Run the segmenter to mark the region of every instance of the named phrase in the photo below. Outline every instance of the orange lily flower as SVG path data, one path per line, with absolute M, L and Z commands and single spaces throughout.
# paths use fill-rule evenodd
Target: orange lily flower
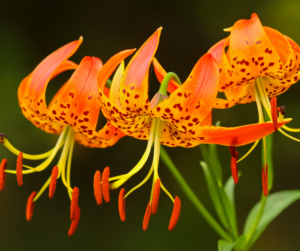
M 48 167 L 58 152 L 60 148 L 63 148 L 59 161 L 53 169 L 52 174 L 38 193 L 33 192 L 28 200 L 26 214 L 27 220 L 31 220 L 34 204 L 49 185 L 49 197 L 52 198 L 54 194 L 56 185 L 56 180 L 61 177 L 71 200 L 71 218 L 72 222 L 69 235 L 73 235 L 79 220 L 80 214 L 80 210 L 77 204 L 78 200 L 79 192 L 78 188 L 72 188 L 70 177 L 72 154 L 75 140 L 81 144 L 88 147 L 97 147 L 102 148 L 114 145 L 124 134 L 109 123 L 106 124 L 100 131 L 96 131 L 96 127 L 101 106 L 99 104 L 100 97 L 97 82 L 97 77 L 99 72 L 102 67 L 102 63 L 100 59 L 93 57 L 84 57 L 79 65 L 67 59 L 75 53 L 82 42 L 82 37 L 78 40 L 70 43 L 62 47 L 51 54 L 38 65 L 31 74 L 26 77 L 21 83 L 18 90 L 18 97 L 20 106 L 25 117 L 29 120 L 37 127 L 49 133 L 60 134 L 58 141 L 53 149 L 43 154 L 35 155 L 27 154 L 23 153 L 12 146 L 5 135 L 1 134 L 1 143 L 18 156 L 17 166 L 17 170 L 5 170 L 5 168 L 0 168 L 0 183 L 1 191 L 4 187 L 4 182 L 5 172 L 16 174 L 19 186 L 23 184 L 23 174 L 28 174 L 42 171 Z M 76 70 L 71 77 L 60 89 L 55 95 L 47 108 L 45 97 L 46 88 L 50 80 L 62 72 L 67 70 Z M 23 159 L 27 159 L 36 160 L 45 159 L 45 161 L 36 167 L 31 167 L 23 164 Z M 108 95 L 109 90 L 104 88 L 104 92 Z M 124 51 L 126 55 L 133 52 Z M 24 167 L 29 170 L 23 170 Z
M 137 165 L 127 174 L 109 178 L 111 190 L 117 189 L 142 168 L 149 157 L 152 146 L 154 144 L 154 154 L 151 168 L 145 179 L 126 194 L 124 189 L 121 190 L 119 200 L 119 208 L 121 220 L 125 221 L 125 198 L 135 190 L 144 184 L 154 172 L 152 189 L 142 228 L 146 231 L 151 213 L 156 214 L 160 187 L 167 194 L 174 203 L 174 208 L 168 229 L 173 230 L 178 218 L 180 209 L 180 201 L 178 197 L 173 197 L 164 186 L 159 177 L 158 171 L 160 148 L 161 144 L 172 147 L 180 146 L 187 148 L 196 146 L 202 143 L 209 143 L 233 146 L 249 144 L 275 131 L 272 122 L 232 128 L 216 127 L 211 126 L 211 110 L 216 100 L 219 82 L 219 76 L 217 64 L 210 54 L 206 54 L 199 60 L 183 85 L 179 87 L 168 97 L 167 92 L 169 78 L 164 80 L 159 91 L 149 103 L 148 90 L 148 84 L 149 68 L 154 58 L 158 45 L 161 32 L 161 27 L 152 35 L 136 53 L 125 69 L 123 59 L 114 56 L 105 64 L 99 74 L 98 79 L 103 113 L 108 121 L 124 133 L 137 139 L 148 140 L 146 151 Z M 108 97 L 101 91 L 107 80 L 120 63 L 112 82 L 110 92 Z M 279 122 L 279 127 L 290 121 L 287 119 Z
M 269 117 L 273 121 L 275 130 L 279 130 L 283 134 L 288 137 L 299 142 L 300 140 L 289 135 L 277 126 L 278 120 L 282 120 L 285 114 L 285 107 L 277 107 L 277 100 L 276 96 L 285 92 L 295 83 L 300 79 L 300 48 L 292 39 L 271 28 L 262 26 L 261 22 L 256 14 L 253 13 L 250 20 L 239 20 L 232 27 L 224 30 L 230 32 L 230 36 L 222 40 L 212 47 L 209 51 L 214 57 L 219 67 L 220 77 L 220 82 L 219 91 L 224 92 L 227 99 L 217 99 L 214 108 L 228 108 L 238 104 L 243 104 L 256 101 L 259 115 L 259 121 L 264 122 L 262 104 Z M 253 146 L 239 161 L 245 158 L 257 145 L 257 140 Z M 293 129 L 284 125 L 282 128 L 294 132 L 300 132 L 300 129 Z M 267 163 L 265 163 L 266 168 L 262 168 L 267 170 Z M 268 193 L 264 189 L 264 194 Z M 269 98 L 272 98 L 271 103 Z

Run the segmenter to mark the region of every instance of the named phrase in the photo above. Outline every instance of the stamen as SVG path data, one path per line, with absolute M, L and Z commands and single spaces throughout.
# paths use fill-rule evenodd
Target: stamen
M 263 192 L 264 196 L 268 196 L 268 166 L 269 165 L 265 164 L 262 169 L 262 180 Z
M 239 177 L 238 176 L 238 167 L 237 163 L 238 157 L 238 152 L 237 152 L 235 147 L 230 146 L 229 149 L 232 156 L 231 161 L 231 170 L 233 179 L 235 184 L 239 183 L 238 182 Z
M 27 201 L 26 213 L 26 217 L 27 221 L 31 221 L 32 217 L 35 204 L 33 201 L 35 196 L 37 192 L 35 191 L 33 192 L 32 192 Z
M 53 166 L 55 167 L 53 168 L 50 182 L 49 189 L 49 198 L 52 199 L 54 195 L 56 187 L 57 182 L 58 172 L 59 171 L 57 166 Z
M 103 172 L 102 177 L 102 187 L 103 197 L 106 203 L 108 203 L 110 200 L 109 185 L 109 181 L 110 171 L 109 167 L 106 167 Z
M 278 129 L 278 123 L 277 119 L 278 121 L 277 106 L 277 97 L 272 97 L 271 100 L 271 111 L 272 119 L 274 126 L 274 130 L 277 131 Z
M 20 152 L 17 159 L 16 174 L 18 185 L 21 186 L 23 185 L 23 179 L 22 181 L 23 175 L 22 171 L 23 169 L 23 154 L 24 153 Z
M 94 176 L 94 181 L 93 185 L 94 189 L 94 193 L 97 204 L 100 205 L 102 204 L 102 194 L 101 179 L 101 175 L 100 171 L 97 170 Z
M 125 213 L 125 199 L 124 197 L 126 192 L 124 188 L 123 188 L 120 190 L 118 203 L 119 213 L 121 220 L 122 221 L 124 222 L 126 220 Z
M 80 209 L 78 205 L 77 205 L 75 209 L 75 216 L 74 221 L 73 219 L 69 230 L 68 233 L 69 236 L 72 236 L 77 228 L 79 222 L 80 216 Z
M 70 219 L 73 220 L 75 219 L 76 213 L 76 209 L 78 205 L 79 193 L 79 189 L 76 187 L 74 187 L 72 195 L 71 205 L 70 212 Z
M 0 143 L 4 143 L 4 138 L 8 139 L 7 138 L 7 137 L 4 133 L 0 133 Z
M 169 225 L 169 228 L 168 228 L 170 231 L 173 230 L 176 225 L 179 218 L 180 213 L 181 209 L 181 203 L 180 199 L 176 196 L 174 200 L 174 205 L 173 209 L 172 214 Z
M 282 116 L 283 114 L 283 117 L 286 113 L 286 107 L 285 106 L 281 106 L 277 108 L 277 111 L 281 113 Z
M 146 231 L 148 227 L 149 222 L 151 214 L 151 212 L 150 201 L 147 206 L 143 221 L 143 230 Z
M 154 186 L 153 195 L 151 207 L 152 207 L 152 214 L 156 214 L 157 212 L 159 199 L 160 193 L 160 179 L 157 179 Z
M 0 166 L 0 190 L 1 192 L 4 188 L 5 186 L 5 181 L 6 175 L 5 170 L 7 166 L 7 159 L 3 159 Z

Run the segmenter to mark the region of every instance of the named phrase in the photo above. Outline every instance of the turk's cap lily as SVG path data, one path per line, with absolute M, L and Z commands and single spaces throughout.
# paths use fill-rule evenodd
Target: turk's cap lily
M 25 117 L 29 120 L 36 126 L 46 132 L 60 134 L 64 126 L 70 126 L 76 133 L 75 139 L 80 143 L 86 146 L 93 147 L 106 147 L 115 144 L 119 138 L 125 135 L 115 128 L 110 124 L 106 124 L 100 131 L 96 131 L 97 124 L 100 111 L 99 98 L 100 98 L 97 83 L 97 77 L 99 72 L 102 67 L 102 63 L 100 59 L 95 57 L 84 57 L 79 65 L 78 65 L 67 59 L 72 56 L 78 48 L 82 42 L 82 37 L 78 40 L 70 43 L 62 47 L 51 54 L 47 57 L 35 68 L 33 72 L 22 81 L 18 90 L 18 97 L 20 106 Z M 62 72 L 68 70 L 75 70 L 71 77 L 60 89 L 54 96 L 47 108 L 45 93 L 46 95 L 46 89 L 50 80 Z M 110 91 L 103 87 L 105 93 Z
M 299 78 L 300 62 L 300 48 L 293 40 L 276 30 L 262 25 L 257 15 L 253 13 L 250 20 L 239 20 L 230 28 L 225 30 L 230 32 L 230 35 L 213 46 L 209 51 L 214 57 L 219 67 L 220 77 L 220 81 L 219 92 L 225 92 L 227 100 L 218 99 L 214 108 L 227 108 L 239 103 L 247 103 L 255 101 L 253 86 L 256 79 L 261 78 L 269 97 L 276 96 L 288 90 L 291 85 L 297 82 Z

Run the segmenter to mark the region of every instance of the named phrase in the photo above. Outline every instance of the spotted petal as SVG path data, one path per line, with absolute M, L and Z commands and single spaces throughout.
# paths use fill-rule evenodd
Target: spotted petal
M 162 28 L 159 28 L 142 46 L 136 53 L 129 63 L 125 71 L 124 77 L 120 84 L 120 102 L 123 109 L 139 115 L 143 114 L 147 114 L 149 111 L 148 86 L 149 68 L 157 49 Z
M 196 127 L 205 117 L 211 110 L 216 100 L 218 88 L 218 76 L 219 78 L 218 68 L 213 57 L 209 54 L 205 54 L 197 63 L 185 83 L 175 91 L 165 100 L 159 104 L 152 110 L 153 116 L 172 123 L 178 127 L 183 132 L 189 130 L 189 128 Z
M 32 111 L 30 106 L 27 106 L 28 97 L 25 94 L 25 90 L 29 81 L 31 74 L 30 75 L 23 79 L 18 89 L 18 94 L 19 104 L 22 110 L 23 115 L 29 120 L 37 127 L 49 133 L 53 133 L 58 134 L 61 132 L 63 126 L 60 124 L 54 121 L 50 121 L 48 118 L 48 110 L 46 116 L 41 119 L 40 120 L 40 116 L 36 116 L 36 112 Z M 57 68 L 56 68 L 51 77 L 50 80 L 62 72 L 67 70 L 76 69 L 77 66 L 78 65 L 70 61 L 66 60 Z M 40 103 L 38 103 L 39 107 Z

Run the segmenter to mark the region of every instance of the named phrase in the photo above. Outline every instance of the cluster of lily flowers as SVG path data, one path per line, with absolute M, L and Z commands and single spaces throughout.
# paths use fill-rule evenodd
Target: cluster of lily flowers
M 0 190 L 4 189 L 6 173 L 16 174 L 18 185 L 23 185 L 23 175 L 42 171 L 49 167 L 61 148 L 62 150 L 58 163 L 53 167 L 51 175 L 39 192 L 34 191 L 28 198 L 26 213 L 27 220 L 31 221 L 35 203 L 49 186 L 49 198 L 53 198 L 55 192 L 57 179 L 61 178 L 71 200 L 70 216 L 71 224 L 69 235 L 73 235 L 80 219 L 79 188 L 70 186 L 71 160 L 75 141 L 87 147 L 107 148 L 116 144 L 121 137 L 128 136 L 148 141 L 145 153 L 137 164 L 126 174 L 110 177 L 110 170 L 107 166 L 102 173 L 96 171 L 94 178 L 94 193 L 97 204 L 110 201 L 110 190 L 121 189 L 119 195 L 119 212 L 121 220 L 125 222 L 125 198 L 141 186 L 152 177 L 152 187 L 143 222 L 143 230 L 147 229 L 151 214 L 157 213 L 160 192 L 161 188 L 169 197 L 174 205 L 168 230 L 174 229 L 179 217 L 181 206 L 180 198 L 172 196 L 162 183 L 158 173 L 160 150 L 160 146 L 192 148 L 200 144 L 216 144 L 228 146 L 231 154 L 231 169 L 234 182 L 238 184 L 238 172 L 237 163 L 248 155 L 262 138 L 266 150 L 266 136 L 277 130 L 294 140 L 300 141 L 286 133 L 283 129 L 294 132 L 300 131 L 285 126 L 292 119 L 285 119 L 285 106 L 277 107 L 276 96 L 288 90 L 290 86 L 298 81 L 300 69 L 300 48 L 292 39 L 271 28 L 263 27 L 257 15 L 253 14 L 250 20 L 239 20 L 230 28 L 224 30 L 231 34 L 216 44 L 204 55 L 200 58 L 183 84 L 175 73 L 165 71 L 155 57 L 162 29 L 160 28 L 147 40 L 137 52 L 133 49 L 121 51 L 112 57 L 103 65 L 100 58 L 85 56 L 79 65 L 69 60 L 76 51 L 82 42 L 82 38 L 58 49 L 43 60 L 21 83 L 18 90 L 18 99 L 23 115 L 38 128 L 52 134 L 58 134 L 59 138 L 53 149 L 45 153 L 36 155 L 28 154 L 18 150 L 11 144 L 5 134 L 0 134 L 0 141 L 5 147 L 18 156 L 16 170 L 6 170 L 7 160 L 3 159 L 0 168 Z M 255 124 L 229 128 L 218 126 L 212 126 L 212 109 L 226 109 L 238 104 L 250 103 L 255 101 L 257 105 L 259 121 Z M 57 75 L 68 70 L 75 70 L 71 77 L 59 90 L 47 107 L 45 95 L 48 83 Z M 126 193 L 122 185 L 142 168 L 149 157 L 152 147 L 154 152 L 151 168 L 143 181 Z M 148 90 L 149 69 L 152 64 L 157 78 L 161 84 L 158 93 L 149 101 Z M 265 156 L 265 163 L 262 168 L 263 195 L 268 196 L 268 167 Z M 255 143 L 245 155 L 239 160 L 236 147 Z M 100 108 L 108 123 L 100 130 L 96 131 Z M 22 163 L 24 159 L 31 160 L 45 160 L 35 168 Z M 135 52 L 127 67 L 123 60 Z M 224 92 L 226 99 L 217 98 L 218 92 Z M 267 113 L 269 120 L 263 115 L 263 108 Z

